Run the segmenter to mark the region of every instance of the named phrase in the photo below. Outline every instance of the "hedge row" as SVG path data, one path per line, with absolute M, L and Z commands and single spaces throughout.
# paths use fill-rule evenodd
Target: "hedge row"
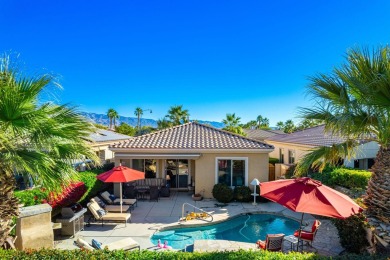
M 341 256 L 331 258 L 317 255 L 312 253 L 300 253 L 294 252 L 287 254 L 279 252 L 271 252 L 262 250 L 250 251 L 244 251 L 244 250 L 229 252 L 196 253 L 180 252 L 171 252 L 167 251 L 163 252 L 149 251 L 145 250 L 141 251 L 119 251 L 97 250 L 93 251 L 77 250 L 41 250 L 37 251 L 33 250 L 27 251 L 0 250 L 0 259 L 26 259 L 31 260 L 40 259 L 62 259 L 66 260 L 75 259 L 135 259 L 139 260 L 160 259 L 189 259 L 212 260 L 243 259 L 268 259 L 272 260 L 283 259 L 295 259 L 293 260 L 309 259 L 386 259 L 386 257 L 376 256 L 371 256 L 362 254 L 358 255 L 352 255 L 352 254 Z
M 316 173 L 312 174 L 312 178 L 319 180 L 326 185 L 333 186 L 337 185 L 342 186 L 348 188 L 358 188 L 365 189 L 367 185 L 372 173 L 368 171 L 362 170 L 353 169 L 345 168 L 329 168 L 320 173 Z
M 81 197 L 86 193 L 86 187 L 83 182 L 77 181 L 62 189 L 62 191 L 58 193 L 49 192 L 49 191 L 43 188 L 37 188 L 29 190 L 15 191 L 15 195 L 24 206 L 31 206 L 40 204 L 44 203 L 48 203 L 50 205 L 54 208 L 60 208 L 68 205 L 74 202 L 79 201 Z
M 82 172 L 79 173 L 79 180 L 83 182 L 85 185 L 87 190 L 86 191 L 84 195 L 79 201 L 82 204 L 86 204 L 90 199 L 98 194 L 98 192 L 102 190 L 105 184 L 101 181 L 96 178 L 96 176 L 105 171 L 102 169 L 96 169 L 94 170 Z
M 19 199 L 20 203 L 24 204 L 26 206 L 31 206 L 40 204 L 45 203 L 49 203 L 53 208 L 66 206 L 72 203 L 79 202 L 83 204 L 87 202 L 93 197 L 97 195 L 100 190 L 102 190 L 105 184 L 97 179 L 96 175 L 105 171 L 102 169 L 96 169 L 90 171 L 80 172 L 76 182 L 72 184 L 68 187 L 64 188 L 62 192 L 58 194 L 54 194 L 46 190 L 47 189 L 36 188 L 28 190 L 19 191 L 15 191 L 15 196 Z

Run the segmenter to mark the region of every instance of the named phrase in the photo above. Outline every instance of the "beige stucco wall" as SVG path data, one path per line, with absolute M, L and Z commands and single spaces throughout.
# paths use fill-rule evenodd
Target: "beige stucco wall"
M 271 157 L 279 159 L 279 150 L 280 148 L 284 148 L 284 163 L 288 164 L 289 163 L 288 152 L 290 150 L 295 151 L 295 162 L 296 162 L 302 158 L 305 154 L 309 153 L 311 148 L 313 147 L 307 146 L 303 146 L 290 144 L 280 143 L 270 141 L 266 141 L 275 147 L 274 151 L 273 151 L 268 155 Z
M 310 152 L 310 150 L 315 147 L 309 146 L 297 145 L 289 144 L 267 141 L 267 142 L 275 147 L 274 151 L 270 153 L 270 157 L 279 159 L 279 149 L 284 147 L 284 164 L 289 164 L 288 157 L 288 151 L 291 150 L 295 151 L 295 164 L 305 155 Z M 379 149 L 379 146 L 377 142 L 369 142 L 358 146 L 355 148 L 353 153 L 353 157 L 349 159 L 345 158 L 344 165 L 348 167 L 354 168 L 354 160 L 359 159 L 371 158 L 375 158 L 377 153 Z M 278 171 L 276 168 L 276 172 Z
M 258 154 L 252 154 L 244 153 L 246 154 L 234 153 L 215 153 L 209 154 L 204 152 L 201 157 L 195 161 L 195 192 L 200 193 L 206 198 L 212 198 L 212 191 L 213 187 L 216 183 L 216 158 L 223 157 L 244 157 L 248 158 L 248 179 L 246 180 L 251 189 L 253 189 L 253 185 L 249 185 L 251 181 L 256 178 L 261 182 L 268 181 L 268 153 Z

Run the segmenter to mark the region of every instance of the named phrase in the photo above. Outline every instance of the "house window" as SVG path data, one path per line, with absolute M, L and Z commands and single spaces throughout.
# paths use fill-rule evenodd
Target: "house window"
M 294 164 L 295 162 L 295 151 L 289 150 L 288 152 L 289 160 L 289 164 Z
M 145 178 L 156 178 L 156 173 L 157 169 L 156 164 L 156 160 L 150 159 L 133 159 L 132 162 L 132 168 L 140 171 L 145 172 Z
M 284 148 L 280 148 L 279 151 L 279 161 L 280 163 L 284 163 Z
M 248 159 L 239 157 L 237 158 L 216 158 L 216 183 L 224 183 L 228 186 L 242 186 L 247 185 L 248 181 Z

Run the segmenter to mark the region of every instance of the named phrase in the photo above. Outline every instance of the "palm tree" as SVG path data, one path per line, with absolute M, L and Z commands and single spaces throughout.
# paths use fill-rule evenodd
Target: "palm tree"
M 112 108 L 110 108 L 109 110 L 108 108 L 107 115 L 109 118 L 109 129 L 112 129 L 113 118 L 115 113 L 117 112 Z
M 48 75 L 28 77 L 10 67 L 9 57 L 2 57 L 0 61 L 0 183 L 0 248 L 3 244 L 10 231 L 11 220 L 19 214 L 18 206 L 19 202 L 14 195 L 16 173 L 23 173 L 30 174 L 37 183 L 50 190 L 60 189 L 61 185 L 69 183 L 76 173 L 72 165 L 75 159 L 82 160 L 86 157 L 98 161 L 96 154 L 85 140 L 93 132 L 94 127 L 72 107 L 64 105 L 56 105 L 51 102 L 44 102 L 38 99 L 42 93 L 47 92 L 48 87 L 55 84 L 52 77 Z
M 269 119 L 265 117 L 263 117 L 260 115 L 258 116 L 257 117 L 257 127 L 258 129 L 263 128 L 269 128 Z
M 284 128 L 283 129 L 285 133 L 291 133 L 295 131 L 296 129 L 294 122 L 290 119 L 291 120 L 287 120 L 284 124 Z
M 183 105 L 178 105 L 176 106 L 172 106 L 168 111 L 168 115 L 166 115 L 167 119 L 169 119 L 172 123 L 174 125 L 179 125 L 183 123 L 188 123 L 189 121 L 189 112 L 187 109 L 183 110 Z
M 137 127 L 139 130 L 141 126 L 140 121 L 141 116 L 142 118 L 143 112 L 142 108 L 138 107 L 135 109 L 134 115 L 136 115 L 138 119 L 137 123 Z
M 330 154 L 334 157 L 336 153 L 342 158 L 346 155 L 350 155 L 353 147 L 351 140 L 365 139 L 369 140 L 373 138 L 379 143 L 380 148 L 372 168 L 372 176 L 369 182 L 365 202 L 368 207 L 367 212 L 385 222 L 390 223 L 390 113 L 390 46 L 376 48 L 372 51 L 357 48 L 348 51 L 345 64 L 338 68 L 334 69 L 330 75 L 318 74 L 310 78 L 311 83 L 308 89 L 309 93 L 316 99 L 316 107 L 300 109 L 302 114 L 306 119 L 315 119 L 324 121 L 326 130 L 343 136 L 348 140 L 343 144 L 339 145 L 332 150 L 323 152 L 323 158 Z M 306 169 L 312 162 L 321 167 L 327 161 L 321 160 L 320 151 L 315 151 L 317 156 L 306 156 L 302 162 Z
M 241 118 L 240 117 L 236 117 L 235 113 L 231 114 L 227 113 L 229 114 L 226 114 L 226 118 L 221 121 L 225 124 L 225 127 L 222 129 L 233 133 L 234 133 L 242 135 L 246 135 L 245 134 L 241 126 L 240 127 L 240 122 Z
M 283 130 L 284 128 L 284 123 L 282 121 L 278 121 L 280 122 L 277 122 L 276 126 L 278 130 Z
M 116 119 L 120 118 L 119 117 L 119 115 L 117 111 L 115 110 L 112 111 L 112 116 L 114 128 L 115 130 L 116 124 Z
M 171 122 L 165 118 L 161 118 L 163 119 L 158 119 L 157 122 L 157 129 L 161 130 L 164 129 L 168 128 L 173 126 L 172 122 Z

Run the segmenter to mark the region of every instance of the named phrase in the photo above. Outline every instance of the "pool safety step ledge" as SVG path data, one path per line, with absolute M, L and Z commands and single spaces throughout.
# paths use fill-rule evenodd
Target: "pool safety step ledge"
M 183 203 L 182 208 L 182 216 L 180 219 L 180 221 L 185 221 L 197 219 L 202 220 L 209 222 L 213 222 L 213 218 L 212 214 L 209 213 L 191 204 L 187 203 Z M 193 209 L 193 211 L 191 212 L 187 211 L 188 213 L 187 215 L 183 214 L 185 213 L 185 209 L 186 205 L 188 207 L 192 207 Z M 198 212 L 195 211 L 197 210 Z

